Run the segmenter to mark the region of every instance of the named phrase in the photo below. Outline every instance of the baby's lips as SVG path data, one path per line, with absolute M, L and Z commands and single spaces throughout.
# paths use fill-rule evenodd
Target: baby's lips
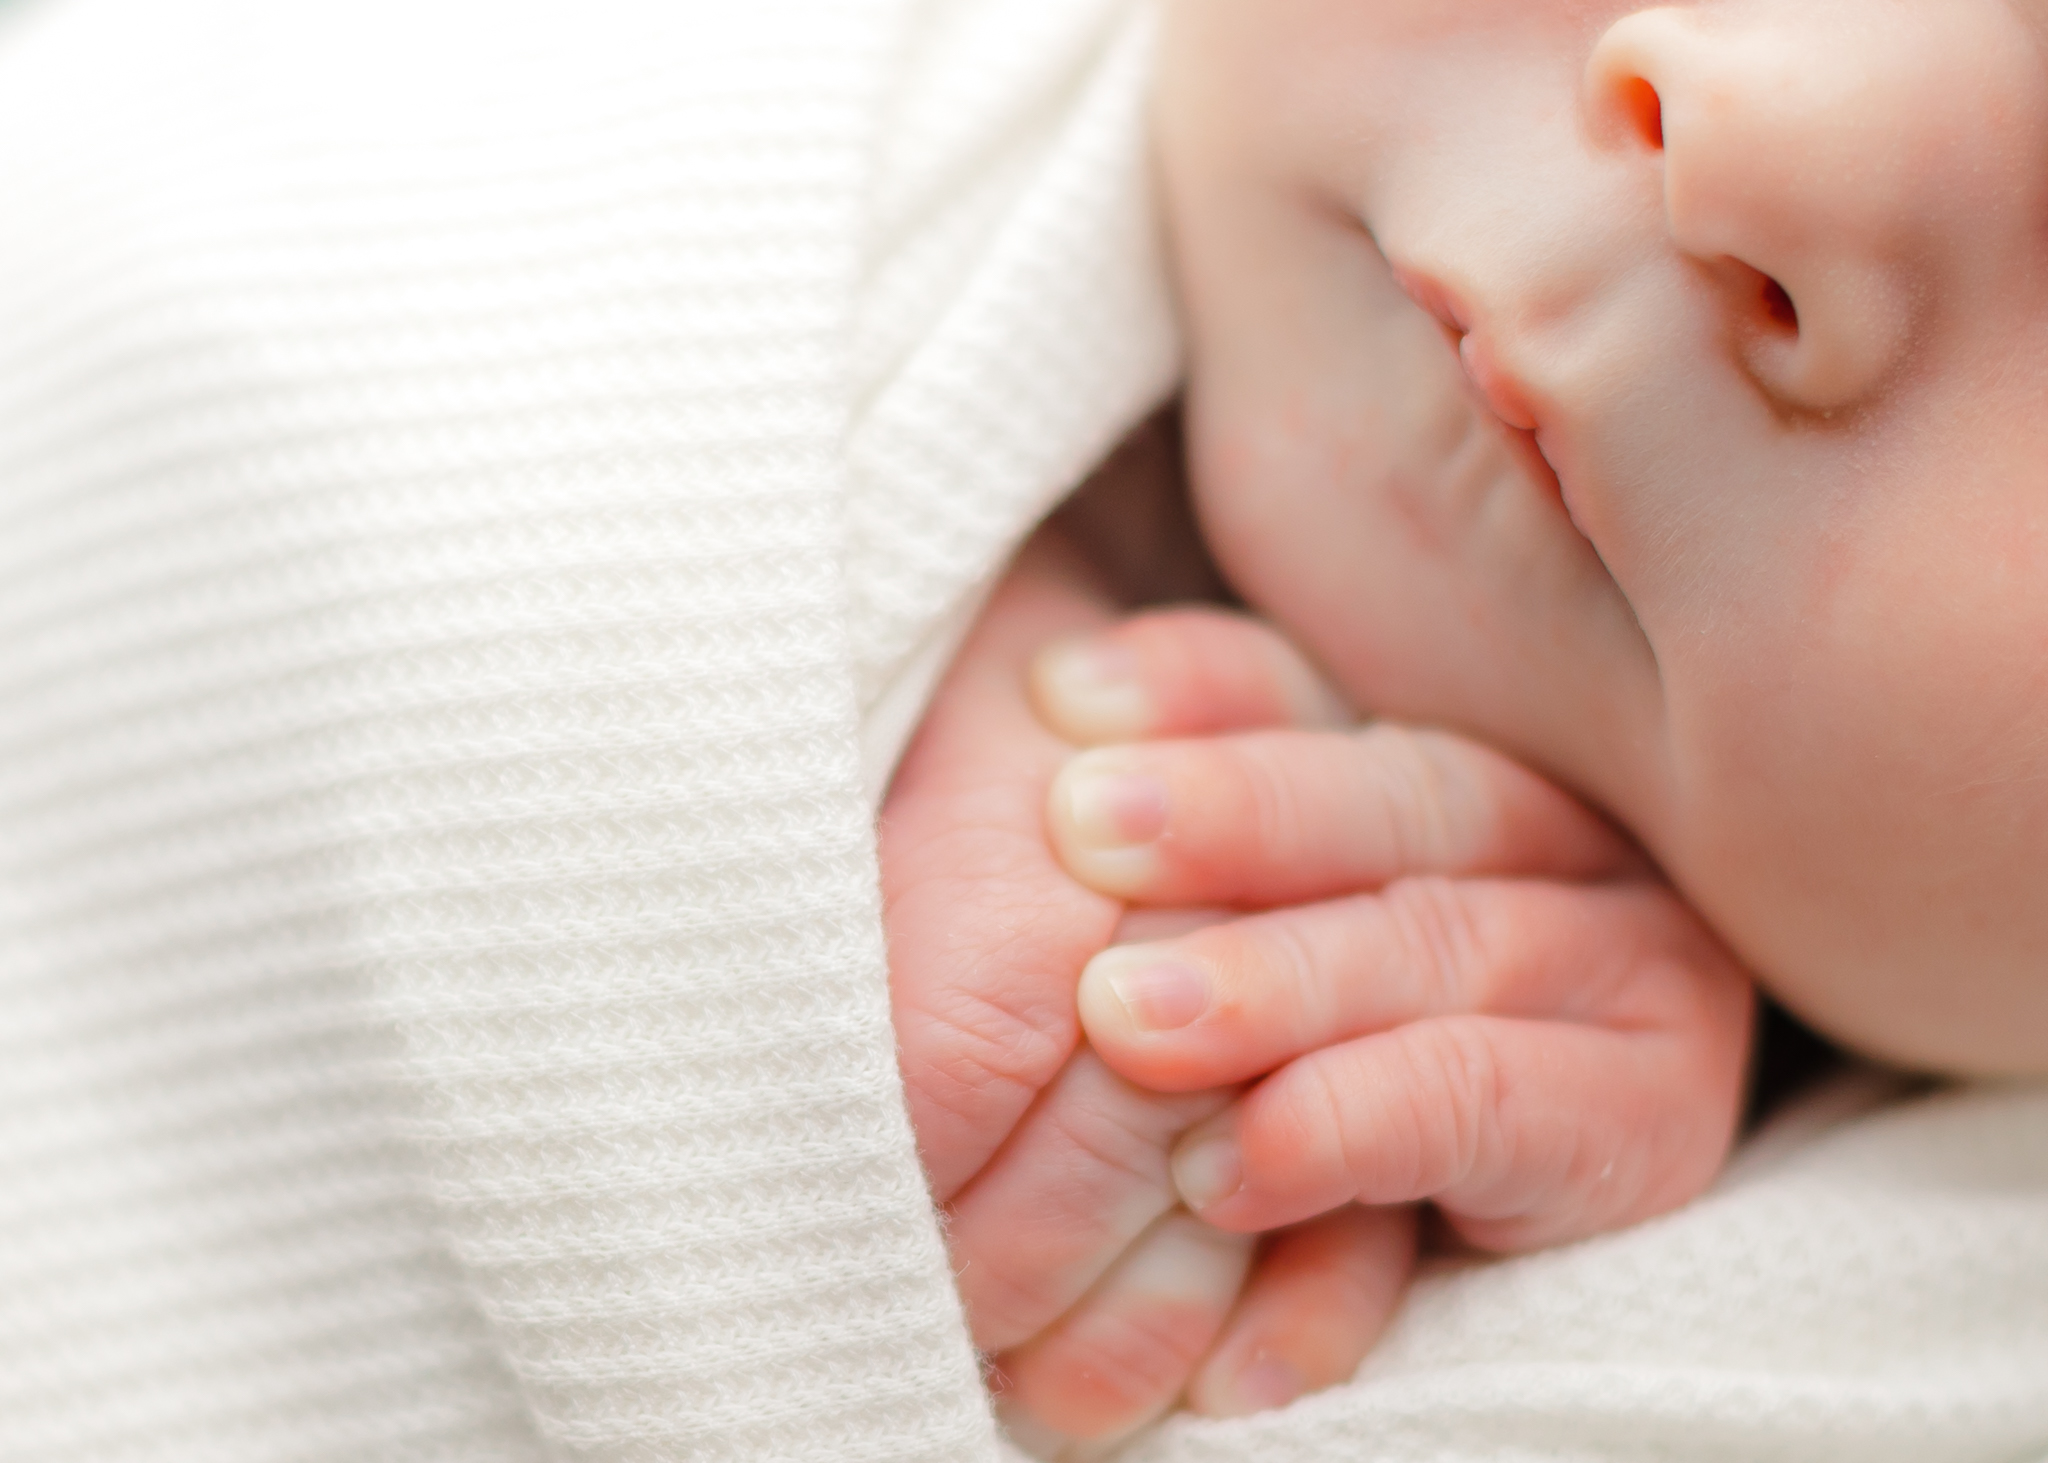
M 1438 321 L 1453 339 L 1463 373 L 1480 404 L 1497 419 L 1516 432 L 1534 434 L 1540 425 L 1528 391 L 1505 369 L 1489 331 L 1475 327 L 1473 312 L 1446 284 L 1414 269 L 1393 266 L 1393 277 L 1401 289 L 1418 305 Z
M 1459 348 L 1461 364 L 1468 379 L 1488 410 L 1508 427 L 1525 432 L 1536 432 L 1538 423 L 1525 392 L 1504 370 L 1489 342 L 1479 334 L 1466 334 L 1461 341 Z
M 1447 330 L 1460 338 L 1470 330 L 1470 315 L 1450 289 L 1434 278 L 1411 268 L 1396 265 L 1391 268 L 1394 281 L 1406 295 Z

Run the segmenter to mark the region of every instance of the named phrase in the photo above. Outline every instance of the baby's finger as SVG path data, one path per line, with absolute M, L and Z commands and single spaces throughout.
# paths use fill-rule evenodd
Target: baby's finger
M 1282 1406 L 1299 1397 L 1349 1379 L 1393 1315 L 1413 1267 L 1417 1239 L 1414 1209 L 1368 1209 L 1350 1206 L 1270 1237 L 1218 1344 L 1187 1388 L 1189 1410 L 1211 1416 L 1238 1416 Z
M 1034 703 L 1047 727 L 1067 739 L 1084 745 L 1272 726 L 1339 726 L 1353 720 L 1348 707 L 1290 642 L 1259 620 L 1217 609 L 1190 607 L 1143 613 L 1104 631 L 1058 641 L 1042 650 L 1032 663 L 1030 682 Z
M 1047 803 L 1048 827 L 1060 858 L 1074 878 L 1112 897 L 1168 906 L 1211 904 L 1269 907 L 1376 887 L 1406 875 L 1433 873 L 1599 878 L 1639 866 L 1639 857 L 1611 827 L 1561 790 L 1498 753 L 1457 736 L 1381 723 L 1353 732 L 1274 731 L 1093 750 L 1070 759 L 1055 779 Z
M 1727 954 L 1669 890 L 1653 884 L 1563 885 L 1529 881 L 1422 878 L 1397 881 L 1379 892 L 1245 917 L 1151 944 L 1113 947 L 1094 957 L 1084 970 L 1078 996 L 1083 1024 L 1096 1051 L 1123 1076 L 1157 1090 L 1192 1090 L 1242 1081 L 1320 1047 L 1422 1019 L 1476 1013 L 1674 1026 L 1693 1018 L 1700 1000 L 1718 1000 L 1724 1013 L 1742 1010 L 1748 984 Z
M 1163 1413 L 1178 1397 L 1229 1316 L 1255 1249 L 1254 1240 L 1208 1227 L 1177 1209 L 1160 1219 L 1073 1310 L 1031 1342 L 996 1357 L 998 1402 L 1007 1420 L 1023 1418 L 1021 1429 L 1042 1447 L 1048 1435 L 1092 1443 L 1120 1436 Z
M 1051 547 L 1035 543 L 1001 587 L 952 667 L 893 781 L 879 828 L 894 1026 L 910 1115 L 935 1196 L 947 1201 L 986 1163 L 1044 1088 L 1063 1069 L 1079 1038 L 1073 1003 L 1074 981 L 1085 960 L 1104 945 L 1122 912 L 1118 904 L 1075 884 L 1052 857 L 1042 829 L 1046 786 L 1072 748 L 1045 731 L 1026 703 L 1022 684 L 1027 657 L 1048 637 L 1101 621 L 1101 612 L 1070 587 Z
M 1488 1249 L 1518 1250 L 1567 1241 L 1660 1214 L 1702 1191 L 1725 1157 L 1738 1115 L 1743 1045 L 1738 1034 L 1616 1030 L 1563 1023 L 1472 1016 L 1426 1021 L 1312 1053 L 1271 1076 L 1230 1112 L 1189 1134 L 1174 1156 L 1174 1178 L 1185 1202 L 1211 1224 L 1247 1233 L 1293 1223 L 1346 1203 L 1381 1205 L 1433 1199 L 1465 1238 Z
M 1186 1129 L 1222 1110 L 1232 1094 L 1214 1091 L 1167 1098 L 1136 1088 L 1111 1072 L 1085 1047 L 1072 1059 L 1000 1151 L 949 1208 L 948 1241 L 974 1341 L 985 1352 L 1001 1352 L 1040 1332 L 1095 1286 L 1132 1242 L 1178 1203 L 1167 1161 L 1174 1142 Z

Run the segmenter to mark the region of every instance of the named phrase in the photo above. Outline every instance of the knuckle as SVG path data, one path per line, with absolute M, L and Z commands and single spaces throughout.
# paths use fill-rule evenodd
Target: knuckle
M 1285 992 L 1285 1005 L 1302 1007 L 1319 986 L 1318 952 L 1299 921 L 1283 913 L 1249 922 L 1235 932 L 1237 938 L 1248 943 L 1246 964 L 1253 967 L 1245 984 L 1250 991 L 1257 992 L 1269 1011 L 1280 1009 L 1284 1003 L 1275 994 Z M 1312 1025 L 1313 1013 L 1304 1012 Z
M 1090 1172 L 1084 1175 L 1081 1187 L 1092 1190 L 1105 1186 L 1155 1194 L 1163 1211 L 1173 1194 L 1168 1165 L 1167 1137 L 1148 1130 L 1142 1119 L 1157 1113 L 1137 1112 L 1122 1115 L 1109 1104 L 1084 1100 L 1052 1104 L 1047 1115 L 1062 1143 L 1075 1153 Z
M 1156 1411 L 1177 1393 L 1182 1382 L 1171 1359 L 1149 1348 L 1141 1338 L 1120 1325 L 1096 1325 L 1084 1335 L 1067 1336 L 1025 1358 L 1008 1358 L 1000 1362 L 1006 1374 L 1006 1395 L 1054 1431 L 1085 1442 L 1118 1434 Z
M 1341 985 L 1348 973 L 1333 952 L 1323 948 L 1312 922 L 1302 919 L 1299 911 L 1283 910 L 1253 915 L 1205 929 L 1189 937 L 1187 949 L 1218 978 L 1218 997 L 1207 1030 L 1265 1051 L 1272 1044 L 1295 1050 L 1329 1041 L 1340 1025 Z
M 1090 1374 L 1103 1391 L 1134 1408 L 1147 1408 L 1175 1394 L 1195 1365 L 1209 1337 L 1209 1330 L 1178 1307 L 1155 1303 L 1134 1305 L 1097 1318 L 1095 1323 L 1069 1338 L 1074 1351 L 1069 1361 L 1075 1370 Z
M 1512 1099 L 1504 1069 L 1491 1045 L 1472 1024 L 1445 1023 L 1433 1033 L 1431 1065 L 1439 1075 L 1439 1100 L 1446 1125 L 1441 1151 L 1445 1170 L 1436 1182 L 1441 1190 L 1505 1171 L 1514 1167 L 1515 1156 L 1509 1149 L 1509 1126 L 1499 1121 L 1503 1105 Z
M 1268 1150 L 1288 1169 L 1311 1167 L 1314 1154 L 1334 1154 L 1348 1193 L 1355 1198 L 1373 1194 L 1385 1181 L 1390 1153 L 1374 1123 L 1360 1124 L 1356 1107 L 1359 1094 L 1331 1062 L 1306 1064 L 1307 1080 L 1293 1088 L 1291 1101 L 1278 1113 L 1268 1115 L 1265 1134 Z
M 1292 849 L 1300 844 L 1304 825 L 1301 807 L 1293 784 L 1281 769 L 1281 763 L 1268 755 L 1245 754 L 1229 758 L 1227 766 L 1238 795 L 1243 828 L 1248 837 L 1234 846 L 1233 855 L 1240 858 L 1245 847 L 1268 851 Z
M 1370 754 L 1365 764 L 1369 771 L 1368 795 L 1376 805 L 1396 870 L 1424 870 L 1451 867 L 1458 861 L 1479 822 L 1482 802 L 1472 778 L 1457 759 L 1447 756 L 1441 738 L 1397 724 L 1379 723 L 1359 733 Z
M 1438 1196 L 1470 1184 L 1476 1176 L 1498 1171 L 1512 1159 L 1501 1151 L 1499 1109 L 1506 1096 L 1502 1069 L 1489 1042 L 1472 1022 L 1444 1021 L 1417 1028 L 1404 1048 L 1403 1070 L 1396 1075 L 1390 1117 L 1401 1137 L 1395 1150 L 1408 1155 L 1407 1186 L 1415 1198 Z
M 1418 987 L 1417 1010 L 1437 1014 L 1466 1012 L 1478 1005 L 1488 985 L 1492 953 L 1482 924 L 1465 887 L 1457 881 L 1436 875 L 1400 879 L 1387 886 L 1380 897 L 1395 952 Z
M 1027 1100 L 1048 1084 L 1066 1061 L 1078 1037 L 1073 1021 L 1051 1019 L 1026 998 L 998 987 L 990 992 L 958 987 L 935 998 L 923 1021 L 906 1024 L 902 1034 L 907 1082 L 918 1096 L 957 1118 L 981 1122 L 991 1107 Z
M 1060 1325 L 1019 1352 L 999 1359 L 1009 1396 L 1059 1431 L 1082 1440 L 1116 1434 L 1160 1410 L 1179 1394 L 1212 1341 L 1223 1314 L 1221 1306 L 1159 1296 L 1125 1296 Z
M 888 905 L 892 1000 L 902 1068 L 913 1100 L 973 1124 L 1028 1099 L 1056 1076 L 1079 1040 L 1071 980 L 1113 927 L 1115 905 L 1077 902 L 1069 892 L 1033 879 L 981 879 L 961 875 L 920 881 Z

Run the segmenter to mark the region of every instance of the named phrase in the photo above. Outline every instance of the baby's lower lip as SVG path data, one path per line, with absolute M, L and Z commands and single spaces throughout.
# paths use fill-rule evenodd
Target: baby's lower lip
M 1467 333 L 1459 343 L 1459 355 L 1464 372 L 1488 409 L 1507 426 L 1519 431 L 1534 432 L 1539 424 L 1520 388 L 1501 371 L 1491 351 L 1479 337 Z

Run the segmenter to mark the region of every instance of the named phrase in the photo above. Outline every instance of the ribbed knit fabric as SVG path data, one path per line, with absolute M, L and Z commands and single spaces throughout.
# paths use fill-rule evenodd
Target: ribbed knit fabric
M 2041 1463 L 2048 1458 L 2048 1091 L 2038 1086 L 1915 1095 L 1893 1082 L 1854 1073 L 1817 1093 L 1752 1142 L 1709 1196 L 1658 1222 L 1561 1250 L 1429 1276 L 1355 1382 L 1268 1416 L 1224 1423 L 1173 1423 L 1126 1455 L 1123 1463 L 1330 1463 L 1835 1463 Z
M 1170 385 L 1175 348 L 1142 176 L 1146 22 L 1125 0 L 352 0 L 22 0 L 0 13 L 0 1458 L 10 1463 L 281 1463 L 285 1460 L 993 1460 L 1005 1452 L 991 1425 L 896 1086 L 875 886 L 870 801 L 949 649 L 1010 546 Z M 1432 1279 L 1357 1383 L 1263 1420 L 1175 1424 L 1136 1445 L 1141 1460 L 2048 1457 L 2048 1098 L 2026 1090 L 1903 1100 L 1780 1134 L 1706 1202 L 1655 1226 L 1561 1253 Z
M 7 14 L 0 54 L 0 1447 L 5 1459 L 986 1459 L 997 1449 L 895 1081 L 861 740 L 861 699 L 938 668 L 918 642 L 963 614 L 1017 536 L 1169 385 L 1174 355 L 1139 166 L 1143 37 L 1115 1 L 537 4 L 517 0 L 58 0 Z

